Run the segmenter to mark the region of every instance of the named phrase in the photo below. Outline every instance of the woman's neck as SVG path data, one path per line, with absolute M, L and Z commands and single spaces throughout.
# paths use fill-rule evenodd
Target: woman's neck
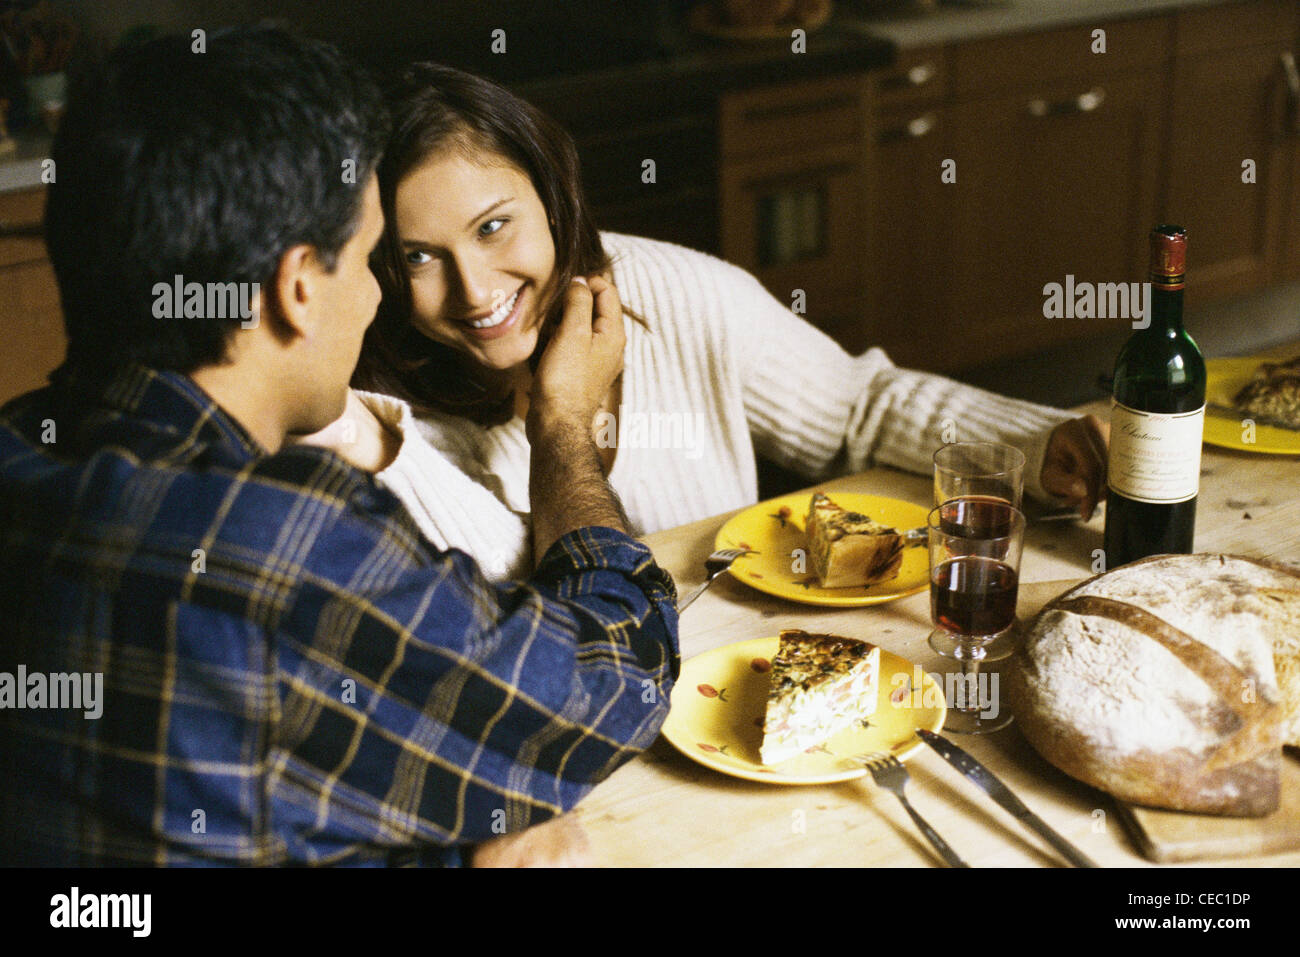
M 514 394 L 514 415 L 521 419 L 526 419 L 529 408 L 529 399 L 532 381 L 532 373 L 527 363 L 522 363 L 509 371 L 509 381 Z

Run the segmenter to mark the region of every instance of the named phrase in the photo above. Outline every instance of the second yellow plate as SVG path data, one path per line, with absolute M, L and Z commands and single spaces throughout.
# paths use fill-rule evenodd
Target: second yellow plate
M 924 744 L 916 734 L 918 727 L 939 732 L 947 712 L 943 692 L 933 677 L 909 661 L 882 649 L 876 712 L 855 726 L 840 732 L 823 745 L 773 767 L 761 764 L 760 752 L 772 660 L 780 643 L 776 636 L 741 641 L 707 651 L 684 662 L 672 695 L 670 711 L 661 734 L 688 758 L 733 777 L 781 785 L 805 785 L 835 783 L 863 776 L 865 768 L 853 757 L 873 752 L 887 752 L 904 761 Z
M 928 552 L 924 544 L 906 549 L 898 577 L 869 587 L 826 589 L 819 587 L 807 547 L 804 526 L 812 492 L 783 496 L 760 503 L 728 519 L 715 538 L 715 549 L 746 547 L 755 551 L 736 560 L 729 569 L 731 575 L 759 591 L 806 604 L 829 606 L 858 607 L 886 602 L 925 590 L 928 586 Z M 832 492 L 831 499 L 842 508 L 861 513 L 900 532 L 925 526 L 930 509 L 901 500 L 864 494 Z
M 1256 425 L 1253 430 L 1244 429 L 1242 422 L 1247 416 L 1243 412 L 1240 419 L 1206 413 L 1203 438 L 1207 444 L 1243 451 L 1270 454 L 1300 454 L 1300 432 L 1264 425 Z M 1207 402 L 1230 407 L 1237 392 L 1249 381 L 1264 359 L 1257 358 L 1207 360 Z

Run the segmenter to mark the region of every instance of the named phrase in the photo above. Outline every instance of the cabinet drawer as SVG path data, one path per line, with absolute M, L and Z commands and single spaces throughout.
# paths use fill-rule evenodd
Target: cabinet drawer
M 722 95 L 719 106 L 720 147 L 724 157 L 767 156 L 806 152 L 811 146 L 861 141 L 864 132 L 868 83 L 864 74 L 852 74 L 812 82 L 748 90 Z
M 1070 77 L 1090 77 L 1160 66 L 1168 59 L 1172 48 L 1173 17 L 1156 17 L 1082 25 L 1043 33 L 993 38 L 959 45 L 951 53 L 953 94 L 959 99 L 975 99 L 999 92 L 1017 89 L 1033 89 L 1036 85 Z M 1094 29 L 1105 29 L 1106 53 L 1092 53 Z
M 871 89 L 874 103 L 884 109 L 922 103 L 938 102 L 946 95 L 948 84 L 948 62 L 944 48 L 901 51 L 893 66 L 871 73 Z
M 1252 2 L 1217 5 L 1208 8 L 1180 11 L 1176 19 L 1176 50 L 1179 56 L 1227 48 L 1280 42 L 1289 46 L 1295 42 L 1296 20 L 1296 3 L 1292 0 L 1252 0 Z
M 0 194 L 0 267 L 26 262 L 38 261 L 48 258 L 42 235 L 42 228 L 45 198 L 44 188 Z

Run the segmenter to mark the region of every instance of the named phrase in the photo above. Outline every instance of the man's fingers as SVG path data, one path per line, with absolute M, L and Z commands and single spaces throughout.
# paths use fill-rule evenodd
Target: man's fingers
M 590 335 L 591 331 L 593 294 L 592 290 L 581 277 L 575 277 L 565 292 L 563 314 L 556 330 L 556 335 Z
M 620 297 L 615 286 L 601 277 L 590 277 L 589 281 L 594 300 L 593 332 L 598 335 L 612 333 L 621 334 L 623 330 L 622 315 L 623 311 Z

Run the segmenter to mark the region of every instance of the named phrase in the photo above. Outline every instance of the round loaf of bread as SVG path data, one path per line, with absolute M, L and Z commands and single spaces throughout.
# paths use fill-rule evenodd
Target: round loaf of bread
M 1153 557 L 1118 568 L 1085 582 L 1049 603 L 1025 628 L 1024 639 L 1005 675 L 1011 703 L 1023 734 L 1046 759 L 1070 775 L 1126 801 L 1149 806 L 1224 815 L 1262 816 L 1278 807 L 1280 744 L 1300 740 L 1300 569 L 1218 553 Z

